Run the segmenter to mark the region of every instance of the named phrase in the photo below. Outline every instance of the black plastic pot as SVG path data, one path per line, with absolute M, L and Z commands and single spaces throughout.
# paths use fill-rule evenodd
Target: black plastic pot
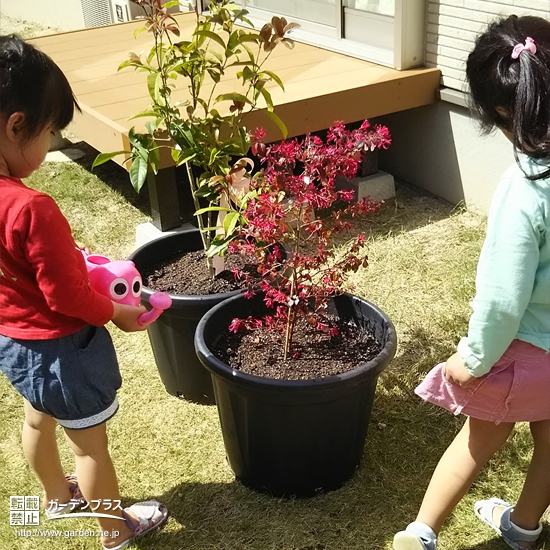
M 201 364 L 194 351 L 194 336 L 197 325 L 204 314 L 218 303 L 241 292 L 237 290 L 232 292 L 197 296 L 171 294 L 172 306 L 167 310 L 153 323 L 147 329 L 154 355 L 161 379 L 168 393 L 200 404 L 214 404 L 215 400 L 210 373 Z M 196 229 L 186 231 L 161 237 L 144 245 L 132 253 L 129 259 L 134 262 L 139 272 L 143 272 L 145 268 L 183 251 L 195 251 L 203 248 L 200 232 Z M 147 305 L 153 290 L 143 286 L 142 295 L 142 302 Z
M 341 375 L 305 381 L 283 381 L 249 375 L 233 369 L 214 356 L 212 347 L 234 317 L 261 316 L 267 312 L 261 294 L 248 301 L 243 295 L 235 296 L 212 308 L 198 324 L 195 339 L 196 351 L 202 363 L 212 374 L 215 394 L 228 461 L 238 480 L 248 487 L 278 496 L 311 496 L 320 492 L 334 490 L 351 478 L 359 464 L 362 455 L 378 377 L 394 356 L 397 342 L 395 330 L 389 318 L 372 304 L 357 297 L 345 294 L 334 298 L 330 306 L 340 317 L 350 319 L 358 326 L 372 329 L 384 348 L 375 359 Z

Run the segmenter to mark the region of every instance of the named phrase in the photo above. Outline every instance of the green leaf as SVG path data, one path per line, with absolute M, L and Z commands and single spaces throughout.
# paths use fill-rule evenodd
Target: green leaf
M 128 131 L 128 137 L 130 142 L 134 149 L 142 151 L 143 158 L 147 159 L 147 151 L 155 147 L 156 145 L 153 137 L 147 134 L 136 133 L 133 127 Z M 134 151 L 131 152 L 134 154 Z
M 167 2 L 165 2 L 163 3 L 163 7 L 168 9 L 169 8 L 177 6 L 181 5 L 180 4 L 179 0 L 171 0 Z
M 275 114 L 275 112 L 267 110 L 266 112 L 265 112 L 268 117 L 274 122 L 281 132 L 283 136 L 283 139 L 286 139 L 288 135 L 288 131 L 286 126 L 279 116 Z
M 246 33 L 240 34 L 238 40 L 238 44 L 243 44 L 246 42 L 250 42 L 257 43 L 261 41 L 261 37 L 260 37 L 259 33 L 255 32 L 253 33 Z
M 213 164 L 215 161 L 219 152 L 217 148 L 216 149 L 215 147 L 211 149 L 210 154 L 209 162 L 209 166 Z
M 208 105 L 205 100 L 199 97 L 196 98 L 198 104 L 200 104 L 203 108 L 206 114 L 208 111 Z
M 226 48 L 226 44 L 220 36 L 214 32 L 207 30 L 196 30 L 194 34 L 198 36 L 209 38 L 218 44 L 224 49 Z
M 218 52 L 214 50 L 209 50 L 208 53 L 214 56 L 219 63 L 222 64 L 223 64 L 223 56 Z
M 234 231 L 237 224 L 241 218 L 238 212 L 229 212 L 225 217 L 223 221 L 223 228 L 226 235 L 231 235 Z
M 229 212 L 233 212 L 233 210 L 229 208 L 217 206 L 207 206 L 209 207 L 202 208 L 196 211 L 194 215 L 198 216 L 207 212 L 212 212 L 216 211 L 216 212 L 220 211 Z
M 266 70 L 262 72 L 264 73 L 277 83 L 282 90 L 285 90 L 284 85 L 280 77 L 271 71 Z
M 144 26 L 139 28 L 138 28 L 133 31 L 134 40 L 135 39 L 136 39 L 138 35 L 142 32 L 147 30 L 148 29 Z
M 239 20 L 247 24 L 249 27 L 254 28 L 254 25 L 251 20 L 246 17 L 244 15 L 239 17 Z M 248 12 L 245 13 L 248 14 Z M 242 10 L 245 11 L 247 10 Z
M 207 256 L 210 257 L 217 255 L 221 256 L 225 254 L 229 245 L 236 237 L 235 234 L 225 238 L 217 234 L 212 241 L 206 253 Z
M 238 31 L 235 31 L 231 33 L 231 34 L 228 41 L 226 51 L 226 56 L 229 57 L 232 55 L 235 49 L 238 45 L 239 36 Z
M 99 154 L 95 159 L 92 165 L 92 170 L 97 166 L 101 165 L 115 157 L 122 154 L 127 154 L 131 152 L 127 151 L 116 151 L 118 152 L 103 153 Z
M 219 192 L 215 189 L 207 185 L 202 186 L 194 192 L 194 196 L 206 199 L 209 202 L 216 202 L 219 198 Z
M 254 71 L 252 71 L 248 65 L 243 68 L 242 74 L 243 82 L 251 81 L 256 75 L 255 75 Z
M 219 83 L 221 76 L 220 74 L 217 70 L 209 68 L 207 70 L 210 76 L 215 83 Z
M 171 149 L 171 154 L 172 158 L 177 165 L 180 166 L 190 161 L 197 156 L 195 152 L 190 153 L 182 151 L 177 149 Z
M 155 131 L 156 130 L 158 126 L 157 121 L 158 123 L 158 119 L 154 121 L 149 121 L 145 124 L 145 128 L 146 128 L 148 133 L 152 135 L 154 135 Z
M 239 201 L 239 208 L 244 209 L 249 201 L 252 199 L 256 198 L 258 195 L 259 191 L 255 189 L 253 189 L 244 195 Z M 245 219 L 243 215 L 243 224 L 247 223 L 246 222 L 246 217 Z
M 241 140 L 240 147 L 243 152 L 244 156 L 248 151 L 250 147 L 250 135 L 246 129 L 246 128 L 242 127 L 239 127 L 239 133 Z
M 155 57 L 156 53 L 160 47 L 160 44 L 157 44 L 151 48 L 147 57 L 147 63 L 150 64 L 151 64 L 152 59 Z
M 150 73 L 147 77 L 147 83 L 148 91 L 150 95 L 151 98 L 156 101 L 157 78 L 159 74 L 157 71 L 156 71 Z
M 266 102 L 268 112 L 272 112 L 274 107 L 273 108 L 273 103 L 271 95 L 265 88 L 265 84 L 258 88 L 258 90 L 264 98 Z
M 160 156 L 159 147 L 154 147 L 148 150 L 148 162 L 155 174 L 158 172 L 158 168 L 160 164 Z
M 124 61 L 118 66 L 117 71 L 119 71 L 127 67 L 142 68 L 147 69 L 147 67 L 139 60 L 131 59 L 129 59 Z
M 256 70 L 257 66 L 256 64 L 253 64 L 249 61 L 237 61 L 228 65 L 228 67 L 235 67 L 239 66 L 248 67 L 252 67 Z
M 235 12 L 233 16 L 235 22 L 240 20 L 242 21 L 247 19 L 244 18 L 249 14 L 248 10 L 244 9 L 241 7 L 238 12 Z
M 137 114 L 133 116 L 128 120 L 130 120 L 143 117 L 159 117 L 159 113 L 158 113 L 154 111 L 148 110 Z
M 243 95 L 238 93 L 225 93 L 227 94 L 222 94 L 218 96 L 215 100 L 216 104 L 217 102 L 226 101 L 237 101 L 245 103 L 250 105 L 254 105 L 253 104 L 250 99 Z
M 189 128 L 182 122 L 179 124 L 174 124 L 174 133 L 173 137 L 182 149 L 192 150 L 196 150 L 196 143 L 193 134 Z
M 256 59 L 254 54 L 250 47 L 243 43 L 242 45 L 243 47 L 246 51 L 250 59 L 250 62 L 255 65 L 256 65 Z
M 134 159 L 132 165 L 130 169 L 130 178 L 133 188 L 139 193 L 145 182 L 147 174 L 147 162 L 143 160 L 144 159 L 139 156 Z
M 159 72 L 156 79 L 155 86 L 155 100 L 158 104 L 165 105 L 167 104 L 167 98 L 169 98 L 172 90 L 168 87 L 162 87 L 162 80 L 161 73 Z

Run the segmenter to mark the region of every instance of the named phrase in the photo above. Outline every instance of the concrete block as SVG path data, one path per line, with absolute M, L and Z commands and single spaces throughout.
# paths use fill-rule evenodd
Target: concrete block
M 366 197 L 370 197 L 374 200 L 385 200 L 395 196 L 395 188 L 394 177 L 390 174 L 380 170 L 377 173 L 366 177 L 353 178 L 351 182 L 356 188 L 356 194 L 357 200 L 361 200 Z
M 395 196 L 395 185 L 393 175 L 380 170 L 376 173 L 365 177 L 358 177 L 348 180 L 338 179 L 336 182 L 337 189 L 353 189 L 355 192 L 355 199 L 359 201 L 366 197 L 370 197 L 374 200 L 385 200 Z
M 146 222 L 138 225 L 136 228 L 136 232 L 135 249 L 136 249 L 149 242 L 163 236 L 181 232 L 196 228 L 192 224 L 186 223 L 175 229 L 163 232 L 158 229 L 150 222 Z
M 74 148 L 67 148 L 60 150 L 50 150 L 46 156 L 45 161 L 50 162 L 68 162 L 80 159 L 84 156 L 84 152 L 82 150 Z

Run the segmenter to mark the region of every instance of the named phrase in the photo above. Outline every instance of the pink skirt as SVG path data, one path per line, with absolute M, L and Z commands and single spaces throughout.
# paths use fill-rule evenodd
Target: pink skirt
M 501 358 L 487 374 L 474 380 L 469 386 L 462 387 L 447 381 L 443 374 L 444 362 L 434 367 L 419 386 L 415 389 L 415 393 L 425 400 L 448 410 L 456 415 L 462 413 L 468 416 L 498 424 L 502 422 L 538 421 L 550 419 L 550 354 L 539 348 L 523 341 L 514 340 Z

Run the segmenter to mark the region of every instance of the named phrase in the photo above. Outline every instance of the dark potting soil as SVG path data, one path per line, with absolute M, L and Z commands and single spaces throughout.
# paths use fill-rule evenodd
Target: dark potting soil
M 234 274 L 228 269 L 221 272 L 213 280 L 209 275 L 205 254 L 203 250 L 193 252 L 179 253 L 142 271 L 144 285 L 152 290 L 181 295 L 204 295 L 228 292 L 243 288 L 243 284 L 235 280 Z M 253 266 L 246 265 L 242 258 L 236 255 L 227 257 L 226 266 L 230 268 L 235 266 L 247 270 L 253 269 Z
M 288 359 L 283 358 L 283 347 L 284 335 L 264 327 L 250 331 L 232 333 L 227 330 L 222 334 L 213 350 L 218 358 L 233 368 L 252 375 L 283 380 L 306 380 L 331 376 L 349 371 L 374 358 L 382 349 L 381 343 L 376 340 L 372 332 L 358 328 L 353 323 L 331 316 L 331 324 L 339 330 L 339 336 L 331 337 L 311 326 L 304 318 L 297 319 L 294 331 L 293 347 Z

